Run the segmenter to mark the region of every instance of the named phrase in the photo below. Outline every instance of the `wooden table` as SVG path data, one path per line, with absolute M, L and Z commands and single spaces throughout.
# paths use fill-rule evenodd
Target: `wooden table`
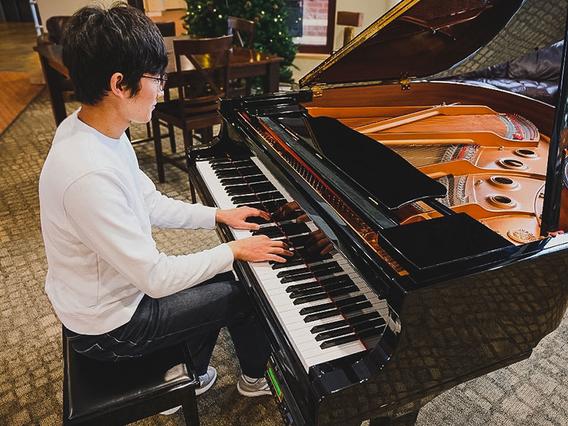
M 69 73 L 63 62 L 61 45 L 47 43 L 40 41 L 34 49 L 38 52 L 51 101 L 54 118 L 57 126 L 67 117 L 63 96 L 63 92 L 70 89 Z M 264 77 L 264 89 L 267 94 L 278 90 L 280 64 L 284 58 L 273 55 L 269 55 L 253 50 L 235 46 L 231 52 L 229 74 L 229 79 L 246 78 L 259 76 Z M 173 52 L 173 40 L 177 37 L 165 37 L 164 39 L 168 55 L 168 63 L 167 72 L 175 71 L 175 60 Z

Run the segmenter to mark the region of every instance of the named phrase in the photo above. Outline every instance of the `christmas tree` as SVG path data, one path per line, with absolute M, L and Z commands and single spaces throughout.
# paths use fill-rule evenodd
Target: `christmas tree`
M 188 9 L 185 19 L 185 27 L 189 34 L 202 37 L 217 37 L 227 34 L 227 16 L 233 16 L 247 19 L 256 22 L 254 45 L 255 50 L 277 55 L 284 58 L 280 73 L 281 81 L 290 82 L 292 78 L 291 66 L 297 50 L 288 31 L 286 23 L 287 14 L 285 6 L 287 0 L 186 0 Z

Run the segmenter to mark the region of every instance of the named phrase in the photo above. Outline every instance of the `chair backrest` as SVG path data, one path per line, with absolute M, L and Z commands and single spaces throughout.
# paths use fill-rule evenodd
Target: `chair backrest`
M 46 20 L 45 26 L 48 32 L 48 37 L 51 42 L 58 44 L 60 44 L 61 40 L 65 27 L 69 20 L 70 20 L 71 16 L 52 16 Z
M 190 98 L 210 96 L 214 95 L 218 97 L 223 97 L 228 85 L 229 63 L 229 59 L 232 46 L 232 35 L 215 38 L 175 39 L 173 42 L 177 74 L 183 76 L 182 65 L 182 57 L 187 58 L 196 70 L 196 74 L 189 84 L 178 83 L 178 87 L 179 99 L 183 101 L 186 98 Z M 183 77 L 179 77 L 178 82 L 184 81 Z
M 156 26 L 157 26 L 160 32 L 163 37 L 175 36 L 176 34 L 175 27 L 175 23 L 173 22 L 156 22 Z
M 255 22 L 241 18 L 230 16 L 228 18 L 228 34 L 233 35 L 233 39 L 234 43 L 239 45 L 240 47 L 253 48 L 254 43 L 255 29 Z

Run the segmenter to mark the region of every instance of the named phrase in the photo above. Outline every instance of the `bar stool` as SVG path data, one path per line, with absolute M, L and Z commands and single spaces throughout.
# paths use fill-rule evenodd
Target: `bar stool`
M 190 364 L 189 352 L 183 345 L 167 348 L 137 359 L 116 362 L 101 362 L 82 355 L 73 350 L 67 338 L 63 334 L 64 370 L 63 403 L 63 425 L 116 425 L 129 423 L 180 405 L 182 406 L 186 424 L 199 426 L 199 420 L 195 392 L 195 388 L 200 383 Z

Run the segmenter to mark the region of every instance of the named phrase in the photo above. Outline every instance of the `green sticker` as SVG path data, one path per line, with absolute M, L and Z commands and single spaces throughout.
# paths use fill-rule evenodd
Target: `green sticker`
M 279 384 L 277 380 L 274 372 L 271 366 L 268 370 L 268 374 L 271 382 L 276 392 L 278 398 L 281 399 L 282 395 L 282 392 Z

